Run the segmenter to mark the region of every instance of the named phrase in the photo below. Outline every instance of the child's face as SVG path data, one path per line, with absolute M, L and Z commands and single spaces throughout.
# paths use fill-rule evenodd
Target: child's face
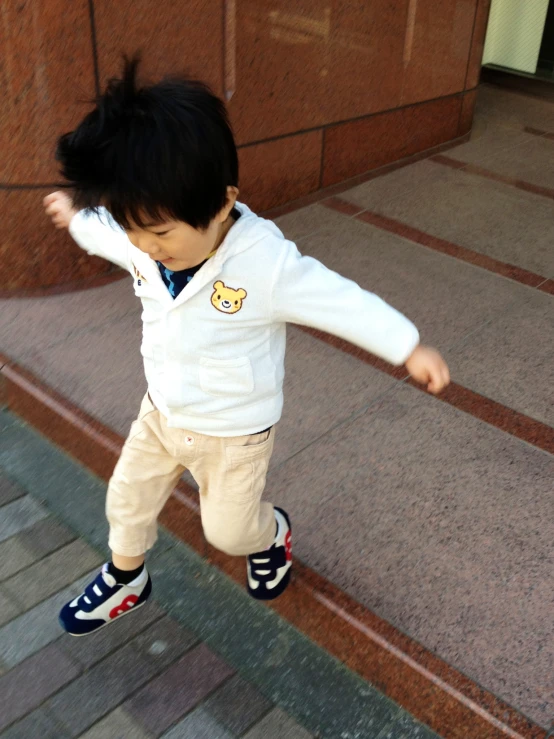
M 188 224 L 181 221 L 169 220 L 159 223 L 149 225 L 142 228 L 135 225 L 126 231 L 128 237 L 133 245 L 148 255 L 154 260 L 162 263 L 169 269 L 173 271 L 183 270 L 197 265 L 204 261 L 212 251 L 220 245 L 232 224 L 230 213 L 235 203 L 238 192 L 235 188 L 230 188 L 228 203 L 204 231 L 197 230 Z

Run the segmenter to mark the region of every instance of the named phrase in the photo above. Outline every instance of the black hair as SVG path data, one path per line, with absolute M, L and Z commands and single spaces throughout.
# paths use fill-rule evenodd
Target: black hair
M 236 146 L 224 103 L 201 81 L 172 77 L 153 85 L 140 87 L 137 82 L 139 59 L 136 55 L 133 59 L 124 58 L 123 78 L 110 80 L 104 93 L 97 98 L 95 107 L 74 130 L 60 137 L 56 155 L 68 188 L 72 189 L 75 206 L 97 212 L 104 205 L 118 224 L 127 229 L 133 222 L 140 227 L 170 219 L 182 221 L 198 229 L 205 229 L 227 202 L 227 186 L 238 186 L 238 160 Z

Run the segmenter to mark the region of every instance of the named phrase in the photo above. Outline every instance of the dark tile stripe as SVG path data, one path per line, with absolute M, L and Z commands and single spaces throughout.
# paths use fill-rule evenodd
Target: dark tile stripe
M 477 418 L 482 421 L 554 455 L 554 434 L 550 426 L 501 404 L 457 383 L 453 382 L 438 396 L 432 396 Z M 395 367 L 363 350 L 343 340 L 315 329 L 299 326 L 301 330 L 322 341 L 346 353 L 399 380 L 406 379 L 410 385 L 422 392 L 429 394 L 424 387 L 407 377 L 407 373 L 404 367 Z
M 453 382 L 437 397 L 444 402 L 475 417 L 484 422 L 549 453 L 554 454 L 554 434 L 551 427 L 533 418 L 514 410 L 458 384 Z M 428 392 L 410 378 L 409 384 L 424 392 Z
M 554 140 L 554 133 L 549 132 L 538 129 L 531 127 L 525 126 L 523 130 L 527 133 L 533 135 L 551 140 Z
M 467 165 L 467 163 L 461 160 L 459 160 L 439 154 L 432 157 L 431 158 L 432 161 L 448 166 L 454 169 L 464 169 Z
M 361 214 L 364 210 L 364 208 L 348 201 L 333 196 L 325 200 L 322 204 L 339 212 L 350 217 Z
M 354 357 L 375 368 L 400 380 L 407 379 L 407 370 L 403 367 L 396 367 L 377 357 L 371 354 L 365 350 L 350 343 L 345 340 L 317 329 L 305 326 L 298 325 L 297 328 L 337 349 Z
M 545 134 L 547 132 L 540 129 L 533 128 L 535 127 L 524 126 L 523 131 L 526 133 L 540 137 L 543 137 Z
M 552 199 L 554 199 L 554 189 L 536 185 L 532 183 L 505 175 L 499 174 L 487 169 L 449 157 L 441 155 L 437 155 L 431 158 L 431 161 L 456 169 L 462 169 L 467 173 L 476 175 L 514 187 L 521 190 Z
M 546 278 L 517 266 L 506 263 L 475 251 L 421 231 L 402 222 L 369 210 L 366 210 L 355 216 L 357 219 L 419 244 L 469 263 L 531 287 L 536 287 L 545 282 Z M 322 204 L 331 209 L 343 212 L 344 203 L 341 199 L 335 197 L 325 200 Z

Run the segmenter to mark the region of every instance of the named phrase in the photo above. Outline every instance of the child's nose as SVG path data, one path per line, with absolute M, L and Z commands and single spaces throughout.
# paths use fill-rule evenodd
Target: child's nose
M 160 251 L 157 244 L 151 242 L 148 237 L 144 238 L 140 238 L 136 235 L 131 241 L 139 250 L 145 253 L 154 258 L 160 254 Z
M 161 253 L 157 245 L 153 244 L 149 244 L 146 248 L 142 250 L 149 254 L 151 257 L 155 257 L 160 255 Z

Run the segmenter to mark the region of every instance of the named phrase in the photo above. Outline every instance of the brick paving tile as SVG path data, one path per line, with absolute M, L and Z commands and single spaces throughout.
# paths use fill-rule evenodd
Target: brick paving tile
M 187 631 L 182 636 L 178 629 L 174 628 L 169 619 L 163 619 L 136 638 L 84 673 L 81 677 L 51 699 L 47 705 L 48 709 L 66 728 L 73 737 L 79 736 L 175 660 L 189 647 L 190 637 Z M 82 638 L 83 648 L 86 649 L 86 638 Z
M 78 739 L 151 739 L 153 735 L 145 730 L 136 722 L 120 707 L 114 710 L 85 733 Z
M 21 533 L 19 537 L 25 548 L 34 555 L 37 561 L 45 556 L 78 538 L 73 532 L 55 519 L 51 517 L 36 524 L 32 527 Z
M 71 737 L 77 737 L 113 709 L 155 675 L 155 667 L 133 650 L 132 646 L 127 645 L 85 673 L 48 701 L 45 708 L 65 727 Z
M 275 708 L 245 735 L 243 739 L 311 739 L 312 735 L 310 734 L 279 708 Z
M 250 683 L 244 680 L 237 674 L 219 689 L 203 704 L 203 708 L 221 724 L 234 734 L 240 735 L 252 726 L 273 707 L 272 703 L 268 700 Z
M 0 542 L 5 540 L 32 526 L 34 524 L 48 516 L 48 512 L 38 503 L 29 496 L 23 496 L 2 507 L 0 519 Z
M 182 627 L 169 616 L 166 616 L 147 630 L 137 636 L 132 643 L 135 649 L 148 659 L 154 661 L 159 669 L 165 668 L 172 663 L 185 652 L 190 650 L 200 641 L 193 633 Z
M 208 713 L 201 707 L 196 709 L 175 726 L 164 734 L 162 739 L 234 739 L 237 735 L 231 733 L 225 729 Z
M 28 529 L 0 543 L 0 580 L 6 579 L 36 562 L 45 556 L 67 544 L 76 538 L 74 534 L 52 518 L 47 518 Z
M 0 659 L 6 666 L 13 667 L 61 636 L 62 632 L 57 616 L 61 606 L 81 590 L 84 585 L 90 578 L 90 572 L 75 583 L 17 618 L 0 628 Z
M 23 496 L 24 492 L 21 488 L 13 483 L 7 478 L 0 474 L 0 506 L 4 506 L 6 504 Z
M 0 581 L 7 579 L 21 570 L 33 564 L 36 560 L 32 554 L 26 548 L 20 538 L 21 534 L 15 536 L 0 543 Z
M 5 581 L 3 585 L 6 591 L 26 609 L 31 608 L 93 568 L 100 565 L 103 561 L 99 554 L 83 541 L 78 539 L 46 557 L 22 572 Z
M 2 733 L 2 739 L 65 739 L 69 736 L 59 725 L 39 707 Z
M 73 681 L 79 675 L 79 668 L 53 644 L 37 653 L 0 677 L 0 705 L 3 709 L 0 713 L 0 730 L 19 719 L 23 718 L 29 712 L 40 705 L 43 701 L 69 682 Z
M 233 669 L 221 660 L 205 645 L 205 644 L 201 644 L 188 653 L 156 679 L 151 682 L 126 704 L 126 709 L 153 733 L 159 734 L 169 727 L 195 706 L 221 683 L 233 674 Z
M 21 608 L 8 593 L 3 592 L 2 588 L 0 586 L 0 627 L 17 617 L 21 612 Z

